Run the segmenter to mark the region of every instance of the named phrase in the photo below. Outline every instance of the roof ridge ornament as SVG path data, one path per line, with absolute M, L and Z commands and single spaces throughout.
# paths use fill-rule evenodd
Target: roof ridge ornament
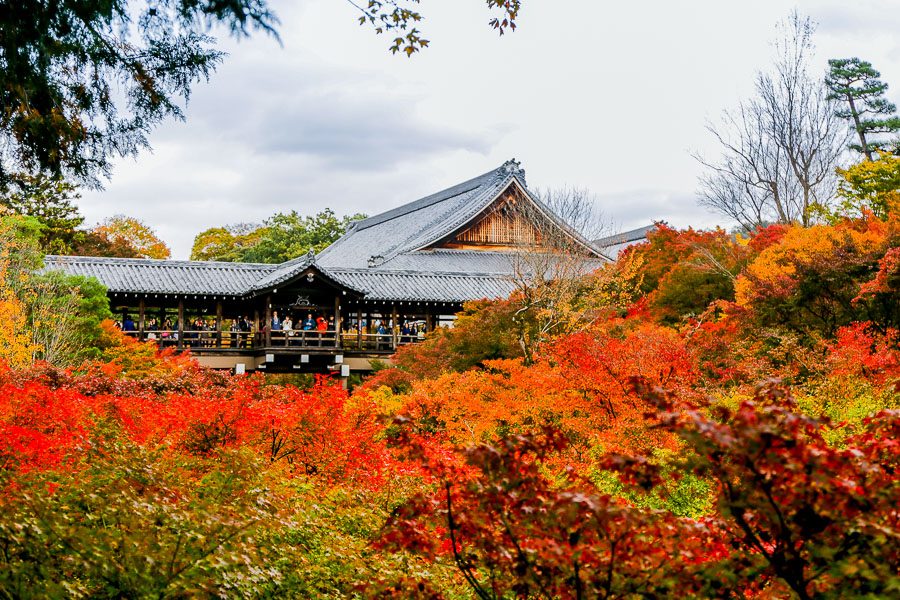
M 368 268 L 374 268 L 379 266 L 385 262 L 384 257 L 380 255 L 373 255 L 368 258 L 367 264 Z
M 515 176 L 521 179 L 524 185 L 525 181 L 525 172 L 521 165 L 521 161 L 516 160 L 514 157 L 504 163 L 498 171 L 504 176 Z

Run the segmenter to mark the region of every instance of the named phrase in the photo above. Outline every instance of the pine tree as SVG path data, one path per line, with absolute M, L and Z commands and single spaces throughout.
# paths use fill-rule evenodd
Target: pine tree
M 879 80 L 880 72 L 874 69 L 870 63 L 857 58 L 829 60 L 830 71 L 826 77 L 826 83 L 831 92 L 829 98 L 847 105 L 836 111 L 839 117 L 852 121 L 852 125 L 858 136 L 859 144 L 851 144 L 851 148 L 862 153 L 871 161 L 875 152 L 885 149 L 887 142 L 873 137 L 879 134 L 888 134 L 900 132 L 900 117 L 895 114 L 896 106 L 883 96 L 889 85 Z

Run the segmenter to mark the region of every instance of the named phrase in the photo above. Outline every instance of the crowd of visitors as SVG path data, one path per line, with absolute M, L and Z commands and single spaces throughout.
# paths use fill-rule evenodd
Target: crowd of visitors
M 283 332 L 287 336 L 291 336 L 298 331 L 324 333 L 336 331 L 334 317 L 332 316 L 327 318 L 323 315 L 314 318 L 313 313 L 307 313 L 306 318 L 299 321 L 296 327 L 293 320 L 289 314 L 282 319 L 279 316 L 278 311 L 274 311 L 272 319 L 270 324 L 272 332 Z
M 298 317 L 296 322 L 290 312 L 282 317 L 278 311 L 273 311 L 271 319 L 268 323 L 260 323 L 261 328 L 257 329 L 252 320 L 246 316 L 224 320 L 220 331 L 216 318 L 197 317 L 184 323 L 182 345 L 188 347 L 220 347 L 245 348 L 261 343 L 252 341 L 256 335 L 264 336 L 268 332 L 271 345 L 318 345 L 334 343 L 337 329 L 334 316 L 309 312 L 302 318 Z M 353 319 L 349 321 L 342 320 L 340 326 L 344 339 L 349 335 L 367 343 L 372 343 L 379 349 L 388 349 L 392 344 L 395 333 L 398 344 L 411 343 L 424 338 L 426 329 L 425 322 L 405 320 L 394 328 L 389 320 L 374 319 L 370 321 Z M 176 319 L 149 317 L 143 325 L 143 338 L 148 341 L 157 341 L 162 345 L 173 345 L 179 343 L 179 328 Z M 140 325 L 129 315 L 124 315 L 122 320 L 115 323 L 119 328 L 130 335 L 138 335 Z

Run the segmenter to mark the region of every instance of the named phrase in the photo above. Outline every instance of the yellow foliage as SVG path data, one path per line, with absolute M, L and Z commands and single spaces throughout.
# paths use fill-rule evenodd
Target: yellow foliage
M 13 368 L 22 368 L 30 365 L 38 349 L 37 345 L 33 343 L 30 329 L 28 325 L 25 307 L 12 288 L 8 285 L 9 270 L 8 249 L 4 248 L 0 257 L 0 358 Z
M 883 249 L 887 232 L 886 227 L 874 218 L 862 222 L 848 223 L 833 226 L 819 225 L 805 228 L 797 226 L 790 227 L 780 242 L 763 250 L 755 260 L 747 266 L 743 274 L 738 277 L 735 283 L 736 302 L 742 306 L 748 306 L 761 296 L 783 296 L 791 293 L 796 286 L 798 269 L 805 269 L 824 262 L 830 262 L 841 256 L 855 255 L 860 256 L 873 255 Z
M 837 169 L 838 174 L 844 179 L 840 182 L 838 193 L 844 200 L 842 207 L 845 211 L 862 214 L 867 211 L 871 211 L 880 218 L 886 218 L 890 213 L 900 210 L 900 158 L 887 153 L 881 153 L 878 160 L 861 162 L 846 169 Z

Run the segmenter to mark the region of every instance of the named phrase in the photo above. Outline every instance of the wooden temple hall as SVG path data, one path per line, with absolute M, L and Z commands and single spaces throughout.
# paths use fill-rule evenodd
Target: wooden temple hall
M 507 297 L 515 289 L 516 257 L 539 241 L 548 224 L 571 239 L 591 261 L 607 260 L 598 248 L 573 231 L 528 191 L 520 164 L 510 160 L 497 169 L 460 184 L 353 224 L 339 240 L 317 255 L 311 253 L 278 265 L 194 261 L 47 256 L 45 268 L 94 277 L 107 287 L 112 310 L 128 335 L 191 352 L 204 365 L 241 372 L 259 369 L 269 371 L 336 372 L 345 377 L 352 370 L 369 370 L 369 359 L 389 356 L 398 345 L 417 342 L 436 327 L 449 326 L 466 300 Z M 303 330 L 305 320 L 317 321 L 315 328 Z M 293 322 L 291 330 L 283 328 L 286 317 Z M 527 204 L 529 211 L 514 210 Z

